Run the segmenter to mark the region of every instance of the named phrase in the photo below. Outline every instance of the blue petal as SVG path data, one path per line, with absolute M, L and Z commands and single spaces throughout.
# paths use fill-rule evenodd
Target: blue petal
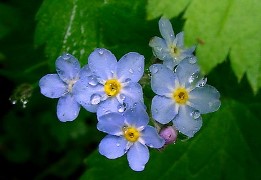
M 220 98 L 220 94 L 217 90 L 217 89 L 209 85 L 205 85 L 205 86 L 196 88 L 190 92 L 189 97 L 190 106 L 198 110 L 203 114 L 213 112 L 219 109 L 221 103 L 219 99 Z
M 103 132 L 113 135 L 120 135 L 118 134 L 122 133 L 122 129 L 124 125 L 124 119 L 125 119 L 122 114 L 118 113 L 108 113 L 110 114 L 106 114 L 100 117 L 98 117 L 98 120 L 97 129 Z
M 164 65 L 171 70 L 173 70 L 175 66 L 180 62 L 176 60 L 178 59 L 175 60 L 172 58 L 168 59 L 163 61 L 163 65 Z
M 116 97 L 110 97 L 108 98 L 104 101 L 100 103 L 97 109 L 97 117 L 99 117 L 106 114 L 114 112 L 121 112 L 122 104 L 119 103 Z
M 155 128 L 151 126 L 147 126 L 142 132 L 142 140 L 143 138 L 147 146 L 151 147 L 152 148 L 160 148 L 165 144 L 165 140 L 164 139 L 160 137 Z
M 67 53 L 68 54 L 63 54 L 62 56 L 58 57 L 55 64 L 56 64 L 56 69 L 59 76 L 64 82 L 68 82 L 68 81 L 77 79 L 80 71 L 80 65 L 77 59 L 73 56 Z
M 169 20 L 163 17 L 161 17 L 161 19 L 159 21 L 159 29 L 162 36 L 167 42 L 167 44 L 169 44 L 173 42 L 175 38 L 174 32 L 171 24 Z
M 176 106 L 174 102 L 171 98 L 167 98 L 163 96 L 160 96 L 156 95 L 152 100 L 151 108 L 152 116 L 156 121 L 162 124 L 166 124 L 170 122 L 177 114 Z
M 122 87 L 121 93 L 122 95 L 127 96 L 132 99 L 132 100 L 137 102 L 142 101 L 143 101 L 143 95 L 142 88 L 140 84 L 133 82 L 129 82 L 131 83 L 127 83 L 129 84 L 123 88 Z
M 185 135 L 189 137 L 193 137 L 196 132 L 201 128 L 202 124 L 202 120 L 201 116 L 197 116 L 197 118 L 194 118 L 193 116 L 193 112 L 197 111 L 196 110 L 186 105 L 181 105 L 183 106 L 180 106 L 178 115 L 174 118 L 173 122 L 177 130 L 178 130 Z
M 98 76 L 104 80 L 110 79 L 113 78 L 114 73 L 116 73 L 117 65 L 117 61 L 115 56 L 108 50 L 101 48 L 97 48 L 99 49 L 95 49 L 90 55 L 88 59 L 89 68 Z
M 154 37 L 150 40 L 149 45 L 149 46 L 153 48 L 153 52 L 156 57 L 162 60 L 170 59 L 170 57 L 167 45 L 164 39 L 158 37 Z
M 143 127 L 144 129 L 145 125 L 146 127 L 149 121 L 149 117 L 145 109 L 141 108 L 137 104 L 137 106 L 127 110 L 123 113 L 123 115 L 125 118 L 126 123 L 131 126 L 133 126 L 137 128 L 142 127 Z
M 72 94 L 67 94 L 69 95 L 63 96 L 61 97 L 58 102 L 57 107 L 57 115 L 59 120 L 63 122 L 70 121 L 72 121 L 77 118 L 78 115 L 80 110 L 80 106 L 76 101 L 73 96 L 70 95 Z
M 177 43 L 177 47 L 183 47 L 184 45 L 184 34 L 185 33 L 181 32 L 176 35 Z
M 137 142 L 132 145 L 127 153 L 127 158 L 130 166 L 132 170 L 136 171 L 140 171 L 144 170 L 145 166 L 149 159 L 149 152 L 148 147 L 138 142 Z
M 124 81 L 129 78 L 133 82 L 138 82 L 141 78 L 144 72 L 144 56 L 141 55 L 135 52 L 131 52 L 127 54 L 126 54 L 119 60 L 117 68 L 117 74 L 120 81 Z
M 121 136 L 106 135 L 105 138 L 102 139 L 99 145 L 99 152 L 102 156 L 103 155 L 109 159 L 115 159 L 124 155 L 126 151 L 127 141 Z
M 73 89 L 73 93 L 75 98 L 77 102 L 83 106 L 86 110 L 92 112 L 96 112 L 97 110 L 97 108 L 102 99 L 103 94 L 104 96 L 103 85 L 99 84 L 98 84 L 95 86 L 90 85 L 89 82 L 88 78 L 79 80 L 74 84 Z M 95 102 L 94 99 L 94 98 L 96 98 Z
M 189 57 L 180 62 L 181 63 L 177 66 L 176 71 L 180 84 L 186 87 L 190 87 L 190 86 L 194 87 L 201 78 L 202 77 L 199 72 L 200 71 L 199 67 L 196 63 L 197 60 L 195 56 L 190 56 L 192 57 Z
M 150 66 L 151 78 L 151 87 L 154 92 L 159 95 L 166 95 L 172 92 L 174 88 L 175 82 L 177 79 L 176 75 L 169 69 L 163 65 L 161 64 L 155 64 L 151 66 Z
M 83 67 L 82 68 L 80 71 L 79 79 L 80 78 L 81 79 L 85 79 L 92 75 L 92 72 L 89 67 L 88 64 Z
M 67 89 L 67 84 L 64 83 L 57 74 L 48 74 L 46 75 L 40 79 L 39 84 L 40 89 L 42 94 L 47 97 L 52 98 L 58 98 L 64 95 L 68 92 Z

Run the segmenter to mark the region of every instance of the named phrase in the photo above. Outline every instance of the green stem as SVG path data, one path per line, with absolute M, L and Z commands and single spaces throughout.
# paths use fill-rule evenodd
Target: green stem
M 38 69 L 39 68 L 48 64 L 48 62 L 46 61 L 42 61 L 44 62 L 39 63 L 28 68 L 23 72 L 25 73 L 29 73 L 33 71 Z

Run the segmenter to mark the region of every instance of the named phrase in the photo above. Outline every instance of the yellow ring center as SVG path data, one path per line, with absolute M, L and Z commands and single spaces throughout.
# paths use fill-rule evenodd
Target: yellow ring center
M 122 129 L 123 133 L 123 134 L 126 140 L 132 142 L 136 142 L 140 136 L 140 133 L 136 128 L 132 127 L 125 127 Z
M 107 95 L 110 96 L 115 96 L 120 92 L 121 88 L 121 83 L 116 79 L 109 79 L 111 80 L 107 80 L 104 86 L 104 90 Z
M 176 89 L 173 91 L 173 98 L 176 103 L 180 104 L 184 104 L 188 101 L 189 97 L 188 91 L 184 88 L 182 87 L 180 87 Z

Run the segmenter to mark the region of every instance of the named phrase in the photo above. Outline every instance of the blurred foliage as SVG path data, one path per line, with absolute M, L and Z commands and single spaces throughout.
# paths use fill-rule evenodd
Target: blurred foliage
M 0 124 L 0 162 L 5 165 L 0 171 L 0 179 L 134 179 L 256 179 L 261 179 L 259 171 L 261 167 L 260 139 L 259 130 L 261 126 L 261 93 L 257 90 L 261 87 L 260 56 L 260 33 L 255 33 L 260 31 L 260 1 L 223 0 L 218 2 L 207 2 L 200 0 L 163 0 L 159 1 L 151 0 L 146 1 L 136 0 L 118 1 L 114 0 L 30 0 L 26 1 L 12 0 L 6 0 L 0 3 L 0 81 L 2 86 L 0 96 L 1 117 Z M 187 140 L 180 140 L 175 144 L 171 145 L 160 151 L 152 149 L 150 159 L 144 171 L 140 173 L 131 171 L 125 157 L 114 160 L 109 160 L 97 153 L 97 145 L 104 135 L 96 129 L 96 116 L 82 109 L 78 118 L 74 122 L 60 123 L 56 116 L 56 108 L 57 100 L 47 98 L 39 93 L 38 82 L 43 75 L 55 72 L 55 60 L 61 53 L 66 52 L 73 54 L 80 59 L 82 65 L 86 64 L 89 53 L 97 47 L 105 47 L 112 51 L 118 59 L 126 53 L 132 51 L 136 51 L 146 56 L 146 69 L 152 61 L 152 52 L 148 44 L 151 37 L 160 36 L 158 28 L 158 19 L 163 14 L 171 18 L 175 32 L 185 31 L 185 38 L 188 45 L 197 43 L 197 55 L 202 69 L 208 73 L 208 83 L 214 86 L 220 91 L 222 104 L 221 109 L 214 113 L 203 116 L 203 127 L 194 138 Z M 20 104 L 13 105 L 8 99 L 12 96 L 16 89 L 25 83 L 31 85 L 32 91 L 25 108 Z M 153 94 L 148 85 L 144 85 L 145 101 L 149 105 Z M 256 91 L 254 95 L 252 89 Z

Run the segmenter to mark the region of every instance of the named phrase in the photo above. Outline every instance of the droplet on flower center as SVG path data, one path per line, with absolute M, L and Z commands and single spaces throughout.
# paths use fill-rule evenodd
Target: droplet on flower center
M 175 89 L 173 92 L 173 99 L 174 99 L 176 103 L 181 104 L 185 104 L 187 101 L 189 97 L 188 92 L 185 88 L 180 87 L 180 88 Z
M 123 127 L 122 132 L 123 130 L 123 134 L 126 140 L 132 142 L 136 142 L 140 136 L 140 133 L 136 128 L 132 127 Z
M 111 80 L 107 80 L 104 86 L 104 89 L 105 93 L 109 96 L 115 96 L 119 93 L 121 89 L 121 85 L 119 81 L 115 79 L 109 79 Z

